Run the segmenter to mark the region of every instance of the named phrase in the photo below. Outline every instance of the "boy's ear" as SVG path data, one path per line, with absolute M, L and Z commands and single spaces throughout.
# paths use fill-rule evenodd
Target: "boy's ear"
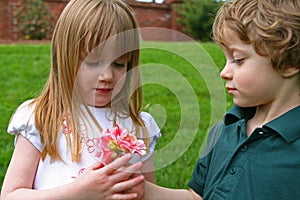
M 297 67 L 288 67 L 290 68 L 282 69 L 281 71 L 281 75 L 286 78 L 288 78 L 298 73 L 299 73 L 300 69 Z

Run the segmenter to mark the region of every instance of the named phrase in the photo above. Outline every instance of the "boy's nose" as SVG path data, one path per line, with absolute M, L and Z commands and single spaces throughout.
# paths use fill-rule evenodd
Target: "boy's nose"
M 232 77 L 232 73 L 230 71 L 229 63 L 226 63 L 224 67 L 221 71 L 220 73 L 220 77 L 224 79 L 231 79 Z

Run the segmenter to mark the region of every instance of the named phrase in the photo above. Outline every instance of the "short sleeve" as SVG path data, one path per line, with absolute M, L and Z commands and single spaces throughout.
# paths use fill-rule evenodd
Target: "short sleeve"
M 34 105 L 30 104 L 33 100 L 30 100 L 26 101 L 20 105 L 12 116 L 9 123 L 8 127 L 7 132 L 13 135 L 15 135 L 15 138 L 17 138 L 19 134 L 20 134 L 27 139 L 28 139 L 41 153 L 43 149 L 43 145 L 40 139 L 40 134 L 35 125 L 34 114 L 33 116 Z
M 156 145 L 161 135 L 160 129 L 154 119 L 149 113 L 145 112 L 141 112 L 140 115 L 140 116 L 143 121 L 148 132 L 149 149 L 147 154 L 141 157 L 140 157 L 137 155 L 133 155 L 133 160 L 132 158 L 131 162 L 141 161 L 143 162 L 150 158 L 153 153 L 155 150 Z
M 156 144 L 158 140 L 161 136 L 160 128 L 158 126 L 154 119 L 149 113 L 143 112 L 141 113 L 141 117 L 144 122 L 148 132 L 149 142 L 149 151 L 154 151 L 155 149 Z
M 192 178 L 188 184 L 188 186 L 198 194 L 201 196 L 203 196 L 204 186 L 205 186 L 206 174 L 208 165 L 208 158 L 206 157 L 202 158 L 200 158 L 197 163 L 194 169 L 193 173 Z
M 188 184 L 188 186 L 192 189 L 198 194 L 203 197 L 203 193 L 206 183 L 206 179 L 208 172 L 209 168 L 209 164 L 210 162 L 213 149 L 214 146 L 218 140 L 222 132 L 223 128 L 223 122 L 219 122 L 221 123 L 216 124 L 210 131 L 206 140 L 206 144 L 205 148 L 200 157 L 194 169 L 193 173 L 192 178 Z

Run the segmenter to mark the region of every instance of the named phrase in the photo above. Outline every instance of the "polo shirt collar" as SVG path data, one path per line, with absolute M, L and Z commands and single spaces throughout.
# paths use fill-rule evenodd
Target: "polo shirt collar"
M 224 121 L 225 125 L 229 125 L 238 121 L 242 119 L 245 119 L 246 121 L 250 119 L 254 116 L 256 109 L 256 107 L 242 108 L 235 105 L 226 113 L 226 115 L 224 117 Z
M 264 128 L 271 129 L 276 132 L 283 137 L 283 139 L 290 143 L 299 138 L 300 138 L 300 122 L 299 124 L 300 116 L 300 106 L 297 106 L 275 119 L 269 122 L 262 127 Z M 256 108 L 254 107 L 246 108 L 242 108 L 235 105 L 226 113 L 224 117 L 224 121 L 225 125 L 229 125 L 238 121 L 242 119 L 245 119 L 246 121 L 250 119 L 254 116 Z
M 275 119 L 269 122 L 262 127 L 267 127 L 275 131 L 283 137 L 289 143 L 294 141 L 299 138 L 300 138 L 300 122 L 299 124 L 300 116 L 300 106 L 298 106 L 292 109 Z

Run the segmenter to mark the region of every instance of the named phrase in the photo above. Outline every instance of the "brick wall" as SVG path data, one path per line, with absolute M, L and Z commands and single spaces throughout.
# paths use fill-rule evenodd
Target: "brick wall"
M 139 24 L 140 28 L 150 27 L 154 27 L 161 28 L 170 29 L 174 30 L 174 32 L 166 30 L 152 29 L 142 29 L 141 33 L 144 40 L 167 41 L 176 41 L 181 39 L 177 35 L 175 31 L 182 32 L 182 27 L 178 24 L 177 19 L 177 14 L 176 10 L 177 6 L 179 6 L 182 1 L 167 0 L 162 4 L 149 3 L 139 2 L 132 0 L 128 2 L 133 9 Z
M 56 19 L 57 19 L 62 11 L 66 5 L 66 0 L 44 0 L 44 1 L 46 4 L 49 10 L 54 17 Z
M 7 22 L 9 18 L 8 14 L 6 10 L 7 6 L 7 2 L 1 1 L 0 2 L 0 28 L 1 26 L 0 31 L 0 38 L 6 38 L 7 36 L 7 30 L 10 29 L 9 24 L 8 22 L 7 24 Z
M 15 16 L 18 9 L 22 6 L 23 0 L 1 0 L 0 3 L 0 40 L 17 40 L 19 37 L 18 32 L 16 27 L 17 23 L 17 22 L 14 16 Z
M 166 0 L 161 4 L 152 3 L 138 2 L 134 0 L 127 0 L 128 4 L 132 7 L 138 21 L 140 28 L 149 27 L 155 27 L 166 28 L 166 31 L 155 29 L 142 29 L 141 33 L 144 40 L 167 41 L 176 41 L 180 40 L 180 36 L 176 35 L 176 31 L 182 32 L 182 28 L 177 22 L 177 14 L 176 9 L 182 2 L 182 0 Z M 0 0 L 0 42 L 10 40 L 14 41 L 21 40 L 16 27 L 17 21 L 15 17 L 16 11 L 22 4 L 24 0 Z M 66 4 L 66 0 L 44 0 L 49 10 L 53 15 L 57 19 L 61 12 L 64 8 Z M 175 30 L 171 32 L 169 29 Z

